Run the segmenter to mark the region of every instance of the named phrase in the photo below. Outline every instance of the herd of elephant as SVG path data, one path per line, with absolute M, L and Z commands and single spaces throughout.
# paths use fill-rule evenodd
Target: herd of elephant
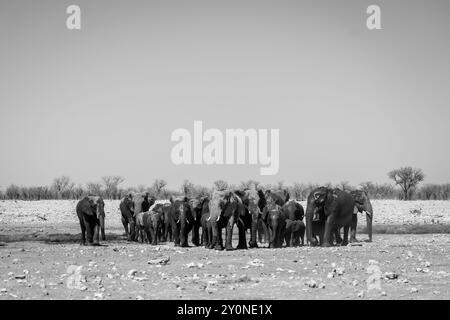
M 270 248 L 277 248 L 304 245 L 305 231 L 307 243 L 312 246 L 319 245 L 323 246 L 344 245 L 356 241 L 357 213 L 366 213 L 368 239 L 372 242 L 372 228 L 373 212 L 370 200 L 366 192 L 359 190 L 349 192 L 325 187 L 318 187 L 308 195 L 306 212 L 298 201 L 290 199 L 289 193 L 285 190 L 235 190 L 215 191 L 209 196 L 191 198 L 181 197 L 163 201 L 154 199 L 147 193 L 133 193 L 126 196 L 121 200 L 119 209 L 126 236 L 128 241 L 148 242 L 155 245 L 160 242 L 173 241 L 176 246 L 187 247 L 190 232 L 192 245 L 219 250 L 233 250 L 232 237 L 234 224 L 239 229 L 237 249 L 257 248 L 257 236 L 260 242 L 264 239 Z M 99 238 L 105 241 L 104 220 L 105 222 L 104 202 L 102 198 L 97 196 L 87 196 L 78 202 L 76 210 L 80 222 L 82 243 L 86 245 L 86 232 L 89 245 L 99 245 Z M 250 230 L 250 240 L 247 246 L 246 230 Z M 222 230 L 225 229 L 225 247 L 223 243 Z M 350 229 L 350 240 L 347 238 Z M 203 232 L 200 237 L 200 227 Z M 343 238 L 340 232 L 343 228 Z

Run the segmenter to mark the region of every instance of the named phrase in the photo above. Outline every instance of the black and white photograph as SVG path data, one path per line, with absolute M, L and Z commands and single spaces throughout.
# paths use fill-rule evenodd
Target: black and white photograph
M 170 300 L 173 304 L 166 315 L 200 318 L 256 315 L 268 318 L 277 314 L 276 301 L 347 300 L 450 300 L 450 0 L 146 0 L 0 0 L 0 300 L 142 300 L 147 303 Z

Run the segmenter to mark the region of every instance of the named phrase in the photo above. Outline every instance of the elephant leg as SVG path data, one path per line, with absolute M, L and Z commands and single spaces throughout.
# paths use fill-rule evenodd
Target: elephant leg
M 266 224 L 264 223 L 262 223 L 262 225 L 264 236 L 264 242 L 267 243 L 270 241 L 270 237 L 269 230 Z
M 246 241 L 246 232 L 244 222 L 240 219 L 239 219 L 237 224 L 239 233 L 239 240 L 238 244 L 237 249 L 248 249 Z
M 252 218 L 250 236 L 249 247 L 252 248 L 256 248 L 258 247 L 257 242 L 257 234 L 260 235 L 260 233 L 258 229 L 258 217 L 255 213 L 255 215 L 252 215 Z
M 323 239 L 323 243 L 320 245 L 323 247 L 328 247 L 332 245 L 331 241 L 332 239 L 332 234 L 334 230 L 335 229 L 333 216 L 329 215 L 331 216 L 328 216 L 326 221 L 325 223 L 325 227 Z
M 128 240 L 129 240 L 130 235 L 129 232 L 128 225 L 128 221 L 122 216 L 121 220 L 125 231 L 125 235 Z
M 336 244 L 341 244 L 343 240 L 342 239 L 340 229 L 339 227 L 336 227 L 334 232 L 334 236 L 335 238 Z M 333 242 L 332 240 L 331 242 Z
M 369 239 L 369 242 L 372 242 L 372 221 L 373 217 L 372 215 L 367 213 L 366 216 L 367 231 Z
M 84 223 L 83 219 L 79 219 L 81 230 L 81 242 L 80 244 L 82 245 L 86 245 L 86 227 Z
M 136 239 L 137 234 L 136 233 L 136 225 L 133 218 L 130 220 L 129 221 L 129 230 L 130 228 L 129 239 L 127 240 L 131 241 L 135 241 Z
M 146 232 L 147 239 L 149 244 L 155 244 L 156 241 L 157 243 L 157 233 L 156 233 L 154 228 L 150 228 L 145 230 Z
M 299 241 L 301 246 L 305 245 L 304 244 L 305 229 L 305 224 L 301 221 L 300 220 L 299 227 Z
M 263 241 L 264 230 L 262 226 L 262 220 L 258 219 L 257 224 L 257 231 L 258 239 L 259 243 L 262 243 Z
M 344 246 L 348 245 L 348 235 L 350 226 L 345 226 L 344 229 L 344 237 L 342 242 L 341 245 Z
M 95 245 L 99 245 L 100 231 L 100 224 L 98 220 L 94 223 L 93 238 L 93 244 Z
M 179 227 L 177 223 L 173 223 L 172 226 L 172 235 L 174 240 L 175 246 L 180 246 L 180 237 Z
M 219 250 L 223 250 L 224 249 L 223 240 L 223 231 L 224 227 L 218 223 L 218 235 L 217 239 L 216 248 L 219 247 Z M 226 229 L 226 226 L 225 224 L 225 228 Z M 225 232 L 227 231 L 225 230 Z
M 213 228 L 213 223 L 209 222 L 207 222 L 207 228 L 208 244 L 209 244 L 208 248 L 210 249 L 214 249 L 215 241 L 217 241 L 217 233 L 216 233 L 213 231 L 214 227 Z M 216 238 L 214 238 L 214 233 L 216 236 Z
M 102 241 L 105 241 L 106 240 L 105 231 L 105 218 L 104 216 L 100 216 L 99 220 L 100 224 L 101 238 Z
M 357 219 L 357 214 L 353 214 L 352 217 L 351 225 L 350 230 L 351 230 L 350 235 L 350 242 L 358 242 L 356 238 Z
M 86 229 L 87 237 L 88 244 L 92 244 L 93 243 L 94 231 L 94 222 L 88 221 L 90 220 L 85 217 L 84 218 L 84 224 Z
M 268 228 L 269 242 L 269 246 L 267 247 L 271 248 L 274 248 L 274 241 L 272 241 L 272 236 L 274 231 L 269 225 L 268 227 L 267 230 Z
M 199 228 L 201 226 L 195 225 L 193 226 L 192 235 L 192 243 L 193 245 L 198 246 L 200 245 Z

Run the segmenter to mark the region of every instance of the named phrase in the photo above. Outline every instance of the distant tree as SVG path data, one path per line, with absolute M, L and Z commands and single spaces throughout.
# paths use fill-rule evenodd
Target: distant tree
M 141 185 L 138 185 L 136 189 L 137 189 L 137 192 L 142 193 L 148 191 L 149 188 L 145 185 L 143 184 L 139 184 Z
M 164 190 L 167 185 L 167 183 L 165 180 L 161 179 L 156 179 L 153 184 L 152 187 L 153 190 L 156 197 L 160 197 L 162 196 L 166 197 L 167 196 Z
M 193 197 L 195 192 L 195 189 L 194 184 L 187 179 L 185 179 L 182 184 L 181 187 L 181 191 L 184 196 L 189 197 Z
M 125 180 L 121 177 L 119 176 L 106 176 L 101 178 L 105 189 L 105 194 L 106 198 L 113 199 L 114 199 L 118 197 L 118 188 L 119 184 L 123 182 Z
M 416 187 L 421 181 L 423 181 L 425 176 L 421 169 L 409 167 L 402 167 L 402 168 L 394 170 L 388 173 L 388 177 L 394 181 L 396 185 L 400 186 L 403 192 L 403 200 L 409 200 L 411 196 L 410 191 Z
M 95 195 L 99 196 L 103 195 L 103 192 L 102 183 L 98 182 L 88 182 L 86 185 L 86 190 L 89 196 L 90 195 Z
M 260 182 L 257 181 L 252 179 L 249 179 L 249 180 L 241 182 L 238 188 L 244 190 L 254 189 L 258 189 L 260 185 Z
M 211 192 L 212 191 L 208 188 L 204 186 L 200 185 L 196 185 L 194 188 L 194 195 L 197 197 L 210 196 Z
M 220 191 L 227 190 L 229 187 L 228 183 L 226 181 L 222 180 L 217 180 L 213 183 L 216 190 Z
M 285 189 L 284 182 L 285 181 L 278 181 L 277 184 L 277 188 L 278 190 L 282 190 Z
M 21 195 L 20 187 L 14 184 L 12 184 L 8 186 L 5 193 L 7 198 L 10 199 L 17 200 L 15 199 L 20 199 L 22 194 Z
M 57 198 L 59 199 L 64 198 L 68 198 L 69 197 L 71 192 L 75 185 L 68 176 L 62 176 L 54 179 L 52 185 L 51 189 L 55 192 Z

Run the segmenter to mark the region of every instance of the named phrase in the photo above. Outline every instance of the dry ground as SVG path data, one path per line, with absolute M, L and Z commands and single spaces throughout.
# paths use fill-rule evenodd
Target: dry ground
M 0 201 L 0 295 L 0 299 L 314 299 L 450 299 L 450 234 L 403 234 L 399 235 L 375 234 L 373 243 L 362 242 L 349 247 L 318 248 L 302 247 L 298 248 L 237 250 L 232 252 L 210 250 L 198 247 L 181 248 L 168 244 L 153 246 L 147 244 L 129 243 L 123 240 L 117 201 L 108 201 L 106 205 L 108 241 L 102 247 L 83 247 L 78 244 L 79 229 L 73 209 L 76 202 L 68 201 L 52 201 L 24 202 Z M 374 201 L 375 225 L 449 225 L 450 202 L 442 201 Z M 368 285 L 379 283 L 379 287 L 369 290 Z M 366 234 L 360 234 L 359 239 L 367 239 Z M 79 275 L 73 272 L 78 267 Z

